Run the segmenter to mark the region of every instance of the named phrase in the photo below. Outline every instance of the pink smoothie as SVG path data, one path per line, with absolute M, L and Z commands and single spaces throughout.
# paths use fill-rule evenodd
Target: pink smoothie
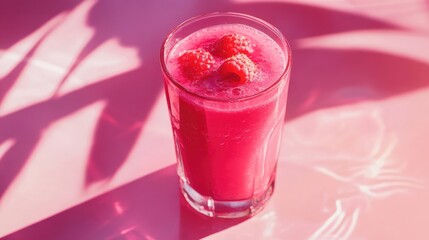
M 167 67 L 170 74 L 177 84 L 167 83 L 166 89 L 179 162 L 179 173 L 184 181 L 199 193 L 211 197 L 215 200 L 226 201 L 248 199 L 263 192 L 274 180 L 276 165 L 285 110 L 287 92 L 284 88 L 287 81 L 282 82 L 278 87 L 271 87 L 283 75 L 287 60 L 284 53 L 277 43 L 265 34 L 253 28 L 238 24 L 226 24 L 214 26 L 200 30 L 177 42 L 168 55 L 166 62 Z M 184 51 L 200 48 L 210 51 L 215 41 L 229 33 L 237 33 L 246 37 L 253 43 L 253 52 L 247 56 L 257 65 L 257 71 L 252 81 L 239 84 L 232 82 L 218 74 L 214 74 L 206 79 L 196 80 L 188 79 L 180 68 L 178 58 Z M 217 69 L 222 63 L 223 59 L 215 57 Z

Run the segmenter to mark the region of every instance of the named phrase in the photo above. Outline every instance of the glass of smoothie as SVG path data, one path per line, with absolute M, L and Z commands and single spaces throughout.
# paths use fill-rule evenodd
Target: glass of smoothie
M 190 19 L 176 27 L 163 43 L 161 51 L 161 63 L 165 84 L 165 90 L 173 133 L 178 166 L 177 168 L 182 193 L 189 205 L 199 212 L 210 217 L 233 218 L 250 216 L 261 210 L 274 191 L 277 164 L 286 108 L 287 96 L 291 64 L 291 51 L 287 42 L 279 30 L 263 20 L 251 16 L 238 13 L 212 13 Z

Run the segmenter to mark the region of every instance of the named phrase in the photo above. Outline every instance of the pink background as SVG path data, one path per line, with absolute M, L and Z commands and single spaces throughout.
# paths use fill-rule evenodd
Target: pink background
M 429 1 L 425 0 L 305 0 L 275 1 L 235 0 L 206 1 L 142 0 L 1 0 L 0 5 L 0 236 L 10 239 L 309 239 L 429 239 L 429 40 Z M 294 55 L 287 115 L 275 193 L 265 210 L 251 219 L 231 220 L 212 220 L 197 215 L 181 203 L 175 171 L 175 155 L 159 65 L 159 49 L 162 41 L 174 26 L 191 16 L 214 11 L 234 11 L 252 14 L 266 20 L 279 28 L 290 41 Z

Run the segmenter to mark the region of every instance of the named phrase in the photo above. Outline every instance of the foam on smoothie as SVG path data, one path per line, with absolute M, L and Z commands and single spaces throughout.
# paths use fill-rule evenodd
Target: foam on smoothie
M 184 87 L 190 91 L 204 97 L 219 99 L 235 99 L 253 95 L 266 89 L 272 85 L 279 79 L 284 70 L 287 63 L 281 48 L 277 43 L 264 33 L 249 26 L 238 24 L 223 24 L 205 28 L 191 34 L 178 42 L 168 55 L 167 62 L 168 69 L 173 78 Z M 252 43 L 254 51 L 247 56 L 257 65 L 257 71 L 252 81 L 241 84 L 225 78 L 215 72 L 208 79 L 195 80 L 191 80 L 186 77 L 181 70 L 178 59 L 183 52 L 194 49 L 202 48 L 212 53 L 214 43 L 223 36 L 230 33 L 234 33 L 242 35 L 249 39 Z M 225 59 L 214 56 L 216 61 L 214 69 L 218 69 Z

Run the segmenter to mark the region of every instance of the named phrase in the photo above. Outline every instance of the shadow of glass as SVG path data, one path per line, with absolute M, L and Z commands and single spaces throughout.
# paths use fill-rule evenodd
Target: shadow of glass
M 3 240 L 14 239 L 91 239 L 176 239 L 199 239 L 237 224 L 244 220 L 223 220 L 206 218 L 195 213 L 185 205 L 180 197 L 178 179 L 175 166 L 169 166 L 88 201 L 21 230 L 4 237 Z

